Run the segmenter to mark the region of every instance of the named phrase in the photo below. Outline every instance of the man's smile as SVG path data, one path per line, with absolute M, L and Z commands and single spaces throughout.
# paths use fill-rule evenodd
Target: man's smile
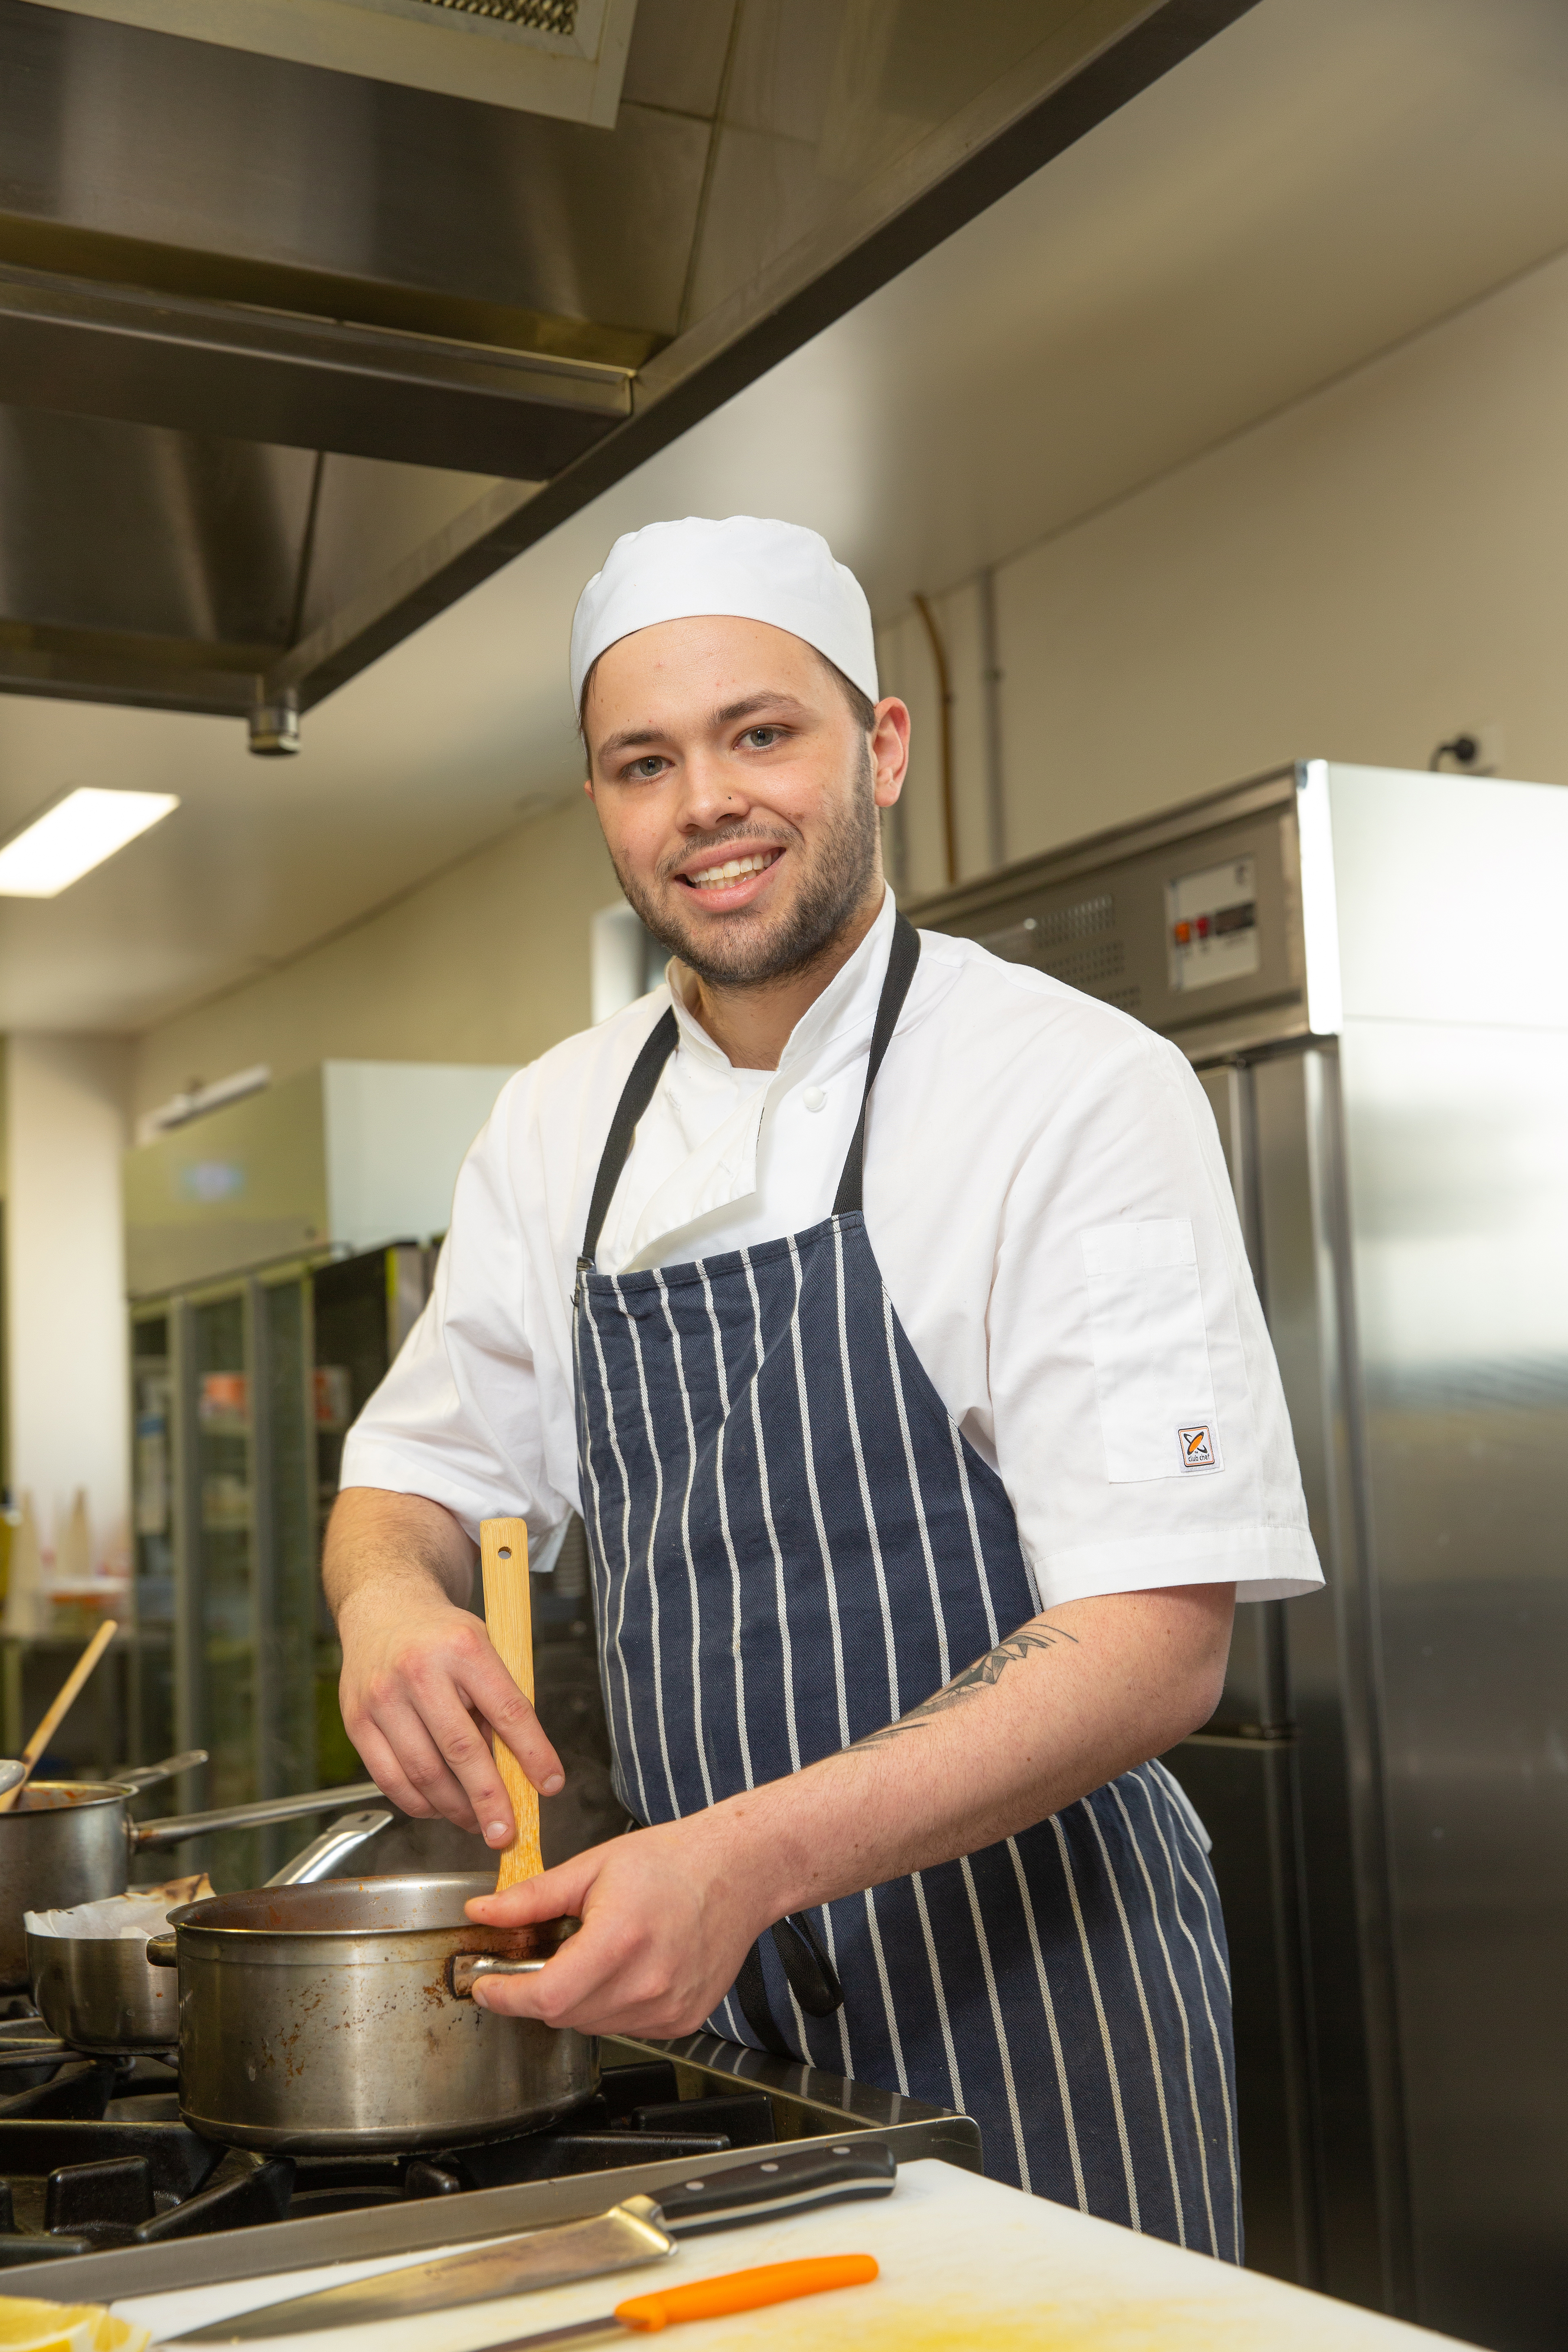
M 749 903 L 762 887 L 762 880 L 784 855 L 783 845 L 763 844 L 753 848 L 721 847 L 695 857 L 672 878 L 685 890 L 702 897 L 706 906 L 720 911 Z

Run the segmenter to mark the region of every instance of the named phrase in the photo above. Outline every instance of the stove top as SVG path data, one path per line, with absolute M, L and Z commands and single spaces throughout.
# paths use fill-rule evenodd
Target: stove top
M 751 2150 L 784 2142 L 800 2150 L 879 2140 L 901 2160 L 931 2155 L 978 2170 L 979 2128 L 969 2119 L 700 2034 L 671 2045 L 605 2041 L 600 2092 L 553 2126 L 501 2139 L 395 2156 L 267 2157 L 200 2137 L 179 2119 L 175 2070 L 157 2060 L 89 2058 L 52 2044 L 31 2055 L 28 2042 L 46 2039 L 41 2022 L 20 2016 L 0 2026 L 0 2293 L 94 2301 L 420 2249 L 581 2216 L 686 2178 L 697 2158 L 705 2169 L 755 2159 Z

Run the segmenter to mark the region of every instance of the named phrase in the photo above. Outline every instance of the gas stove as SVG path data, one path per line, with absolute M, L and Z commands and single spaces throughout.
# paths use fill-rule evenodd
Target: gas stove
M 651 2195 L 701 2168 L 755 2162 L 756 2148 L 786 2144 L 794 2154 L 879 2141 L 901 2161 L 931 2156 L 978 2171 L 980 2131 L 971 2119 L 700 2034 L 669 2045 L 605 2040 L 600 2092 L 554 2126 L 506 2138 L 396 2156 L 266 2157 L 199 2136 L 179 2119 L 175 2070 L 156 2059 L 86 2058 L 53 2046 L 30 2062 L 26 2044 L 45 2032 L 41 2023 L 18 2016 L 0 2024 L 0 2282 L 4 2293 L 94 2302 L 416 2251 L 589 2215 L 636 2193 Z

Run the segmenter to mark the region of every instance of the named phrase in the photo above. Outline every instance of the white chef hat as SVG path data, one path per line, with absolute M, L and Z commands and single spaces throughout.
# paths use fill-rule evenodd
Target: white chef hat
M 879 697 L 870 609 L 859 583 L 815 530 L 782 521 L 733 515 L 724 520 L 695 518 L 658 522 L 616 539 L 603 568 L 588 582 L 576 606 L 570 645 L 574 706 L 580 710 L 584 683 L 594 662 L 615 643 L 639 629 L 674 619 L 719 614 L 762 621 L 798 636 L 821 653 L 874 703 Z

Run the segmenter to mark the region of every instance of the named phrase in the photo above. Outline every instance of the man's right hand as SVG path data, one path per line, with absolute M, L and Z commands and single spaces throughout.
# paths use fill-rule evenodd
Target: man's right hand
M 498 1658 L 480 1621 L 458 1602 L 471 1587 L 474 1550 L 455 1518 L 425 1498 L 351 1487 L 337 1497 L 324 1547 L 323 1577 L 344 1655 L 339 1695 L 344 1726 L 373 1779 L 392 1801 L 413 1817 L 443 1816 L 465 1831 L 479 1830 L 492 1848 L 507 1845 L 515 1830 L 511 1811 L 491 1753 L 490 1732 L 499 1734 L 542 1795 L 554 1795 L 565 1785 L 563 1769 L 531 1706 Z

